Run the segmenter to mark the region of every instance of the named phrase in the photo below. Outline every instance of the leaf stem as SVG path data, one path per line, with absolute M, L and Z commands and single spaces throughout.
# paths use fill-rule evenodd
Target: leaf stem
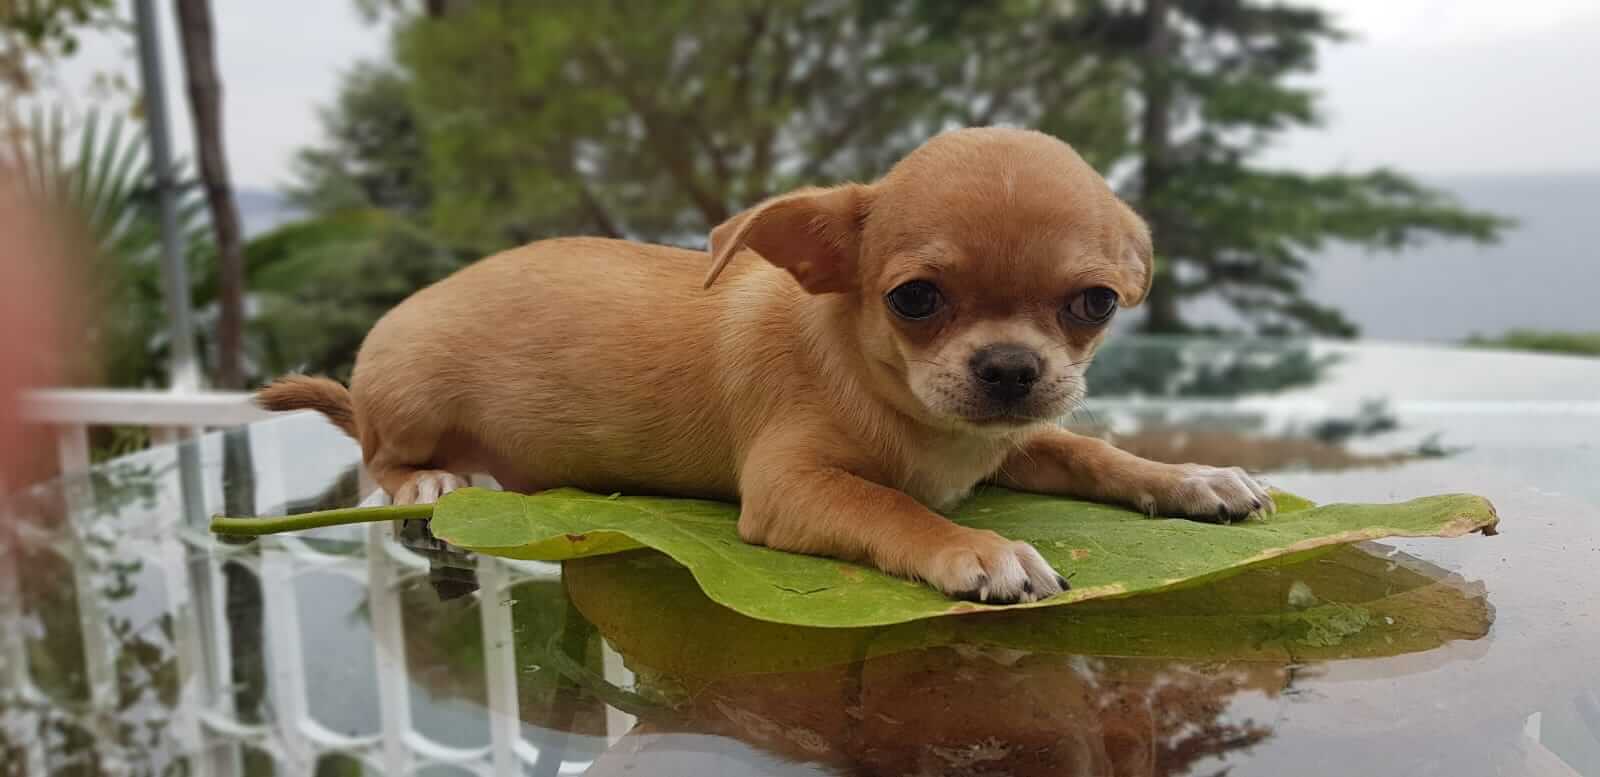
M 433 517 L 435 504 L 413 504 L 335 509 L 279 517 L 245 518 L 217 516 L 212 519 L 210 531 L 219 534 L 256 536 L 331 526 Z

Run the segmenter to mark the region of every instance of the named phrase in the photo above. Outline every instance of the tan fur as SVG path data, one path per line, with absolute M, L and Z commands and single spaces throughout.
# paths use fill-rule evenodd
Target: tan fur
M 279 411 L 306 409 L 318 411 L 324 415 L 336 426 L 351 436 L 359 439 L 349 392 L 344 386 L 328 378 L 302 375 L 287 375 L 277 379 L 257 392 L 255 399 L 257 404 L 266 410 Z
M 1002 602 L 1055 595 L 1064 583 L 1031 546 L 953 524 L 930 510 L 952 504 L 997 472 L 1014 487 L 1091 496 L 1188 514 L 1249 513 L 1256 494 L 1226 470 L 1184 469 L 1108 452 L 1049 423 L 1082 400 L 1084 372 L 1105 328 L 1062 323 L 1061 305 L 1089 286 L 1109 286 L 1127 306 L 1143 299 L 1152 275 L 1149 230 L 1066 144 L 1039 133 L 985 128 L 942 134 L 909 156 L 877 183 L 803 190 L 776 198 L 735 217 L 712 232 L 710 273 L 703 252 L 579 237 L 539 242 L 485 259 L 418 293 L 377 322 L 358 356 L 347 405 L 329 383 L 296 376 L 263 390 L 269 407 L 316 409 L 335 417 L 353 407 L 353 428 L 374 478 L 400 502 L 444 494 L 471 472 L 488 472 L 508 488 L 527 492 L 556 486 L 741 500 L 740 536 L 778 549 L 861 560 L 952 593 Z M 1045 369 L 1028 398 L 1000 414 L 978 399 L 969 360 L 995 343 L 1015 343 L 1037 352 Z M 937 281 L 950 303 L 938 320 L 908 323 L 890 312 L 884 294 L 906 280 Z

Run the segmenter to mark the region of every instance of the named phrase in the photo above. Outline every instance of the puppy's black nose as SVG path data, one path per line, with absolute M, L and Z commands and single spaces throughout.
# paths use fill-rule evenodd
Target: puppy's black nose
M 1042 360 L 1037 353 L 1026 347 L 1010 344 L 995 344 L 976 350 L 969 363 L 969 368 L 987 395 L 994 399 L 1002 401 L 1014 401 L 1025 397 L 1042 373 Z

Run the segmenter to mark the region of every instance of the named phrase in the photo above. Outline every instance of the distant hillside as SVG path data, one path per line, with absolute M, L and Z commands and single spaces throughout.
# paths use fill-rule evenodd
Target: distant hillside
M 267 189 L 241 188 L 235 191 L 245 236 L 247 239 L 268 231 L 284 223 L 300 218 L 303 214 L 291 206 L 282 195 Z
M 1515 175 L 1444 178 L 1427 181 L 1472 207 L 1510 216 L 1519 223 L 1497 244 L 1485 246 L 1434 240 L 1400 254 L 1370 255 L 1349 245 L 1331 244 L 1311 260 L 1313 273 L 1306 283 L 1308 297 L 1339 309 L 1361 328 L 1362 336 L 1382 340 L 1459 342 L 1474 335 L 1491 336 L 1518 329 L 1564 332 L 1600 332 L 1600 305 L 1594 304 L 1595 290 L 1600 288 L 1600 219 L 1594 215 L 1595 203 L 1600 202 L 1600 173 L 1576 173 L 1561 175 Z M 1234 317 L 1218 302 L 1202 302 L 1195 307 L 1198 319 L 1231 324 Z

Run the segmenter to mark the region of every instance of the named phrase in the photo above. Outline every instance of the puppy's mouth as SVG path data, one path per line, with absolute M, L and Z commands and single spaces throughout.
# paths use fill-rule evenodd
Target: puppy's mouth
M 1076 403 L 1026 401 L 1018 402 L 991 402 L 975 402 L 958 410 L 956 414 L 962 423 L 974 428 L 994 432 L 1010 431 L 1053 421 L 1071 413 Z
M 973 428 L 991 432 L 1004 432 L 1056 421 L 1073 413 L 1081 404 L 1082 396 L 1080 392 L 1070 391 L 1064 394 L 1053 392 L 1008 401 L 991 398 L 971 398 L 955 409 L 960 421 Z
M 966 422 L 976 426 L 990 428 L 1003 428 L 1022 427 L 1048 420 L 1046 417 L 1019 412 L 999 412 L 997 413 L 962 417 Z

